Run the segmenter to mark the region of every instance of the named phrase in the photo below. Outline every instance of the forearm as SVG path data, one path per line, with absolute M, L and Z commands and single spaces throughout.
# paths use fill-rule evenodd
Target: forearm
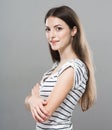
M 49 96 L 47 100 L 47 105 L 45 106 L 46 110 L 50 113 L 51 116 L 55 110 L 56 112 L 56 110 L 61 104 L 63 102 L 70 91 L 73 85 L 73 79 L 74 81 L 73 74 L 73 69 L 71 68 L 67 70 L 65 70 L 67 71 L 63 73 L 58 79 L 58 81 L 55 86 L 53 90 Z
M 29 98 L 30 100 L 31 95 L 28 95 L 25 99 L 25 105 L 26 109 L 30 111 Z
M 56 111 L 56 110 L 64 100 L 66 97 L 68 92 L 67 91 L 62 93 L 61 91 L 60 93 L 58 89 L 53 92 L 52 93 L 49 97 L 48 96 L 46 107 L 45 105 L 46 112 L 47 110 L 50 116 Z

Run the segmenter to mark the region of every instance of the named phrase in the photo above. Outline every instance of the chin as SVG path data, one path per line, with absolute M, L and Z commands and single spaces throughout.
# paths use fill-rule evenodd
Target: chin
M 55 47 L 51 47 L 53 51 L 58 51 L 59 49 Z

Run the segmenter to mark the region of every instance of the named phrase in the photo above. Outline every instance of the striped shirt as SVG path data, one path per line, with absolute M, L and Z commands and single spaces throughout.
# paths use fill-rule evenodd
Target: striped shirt
M 41 81 L 40 86 L 40 95 L 43 99 L 47 99 L 49 95 L 52 91 L 57 81 L 59 75 L 60 76 L 63 72 L 63 71 L 70 67 L 72 67 L 74 70 L 75 75 L 74 78 L 74 83 L 71 90 L 70 91 L 67 95 L 63 102 L 61 104 L 57 109 L 52 115 L 49 120 L 46 121 L 42 123 L 36 123 L 36 130 L 73 130 L 73 125 L 71 121 L 72 113 L 77 103 L 84 92 L 86 87 L 86 83 L 88 79 L 87 69 L 85 65 L 81 60 L 77 59 L 71 59 L 73 60 L 69 60 L 64 64 L 62 66 L 56 73 L 52 74 L 53 70 L 58 66 L 58 62 L 54 63 L 53 67 L 45 73 Z

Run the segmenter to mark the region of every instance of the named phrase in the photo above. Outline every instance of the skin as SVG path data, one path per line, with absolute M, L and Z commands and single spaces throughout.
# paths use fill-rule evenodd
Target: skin
M 43 122 L 49 119 L 50 117 L 53 113 L 59 106 L 63 101 L 64 100 L 71 89 L 73 85 L 74 79 L 74 75 L 75 77 L 74 71 L 72 67 L 70 67 L 64 71 L 58 78 L 58 80 L 55 86 L 54 86 L 53 90 L 49 96 L 46 101 L 42 100 L 40 96 L 39 95 L 39 87 L 40 87 L 38 83 L 34 86 L 31 92 L 31 95 L 26 97 L 25 102 L 27 109 L 31 111 L 33 117 L 36 122 Z M 51 73 L 55 73 L 57 70 L 61 69 L 60 68 L 67 60 L 77 58 L 77 56 L 73 51 L 71 45 L 73 38 L 75 35 L 77 31 L 77 28 L 75 27 L 71 30 L 65 22 L 59 18 L 50 16 L 50 17 L 47 18 L 46 23 L 46 37 L 48 41 L 48 42 L 53 50 L 58 50 L 60 55 L 60 59 L 61 59 L 59 64 L 55 70 Z
M 71 31 L 69 28 L 67 24 L 62 20 L 56 17 L 49 17 L 46 21 L 46 37 L 48 41 L 48 43 L 52 46 L 50 47 L 54 50 L 58 50 L 60 54 L 61 58 L 61 62 L 63 60 L 67 60 L 67 58 L 69 59 L 70 57 L 74 57 L 74 53 L 71 47 L 71 42 L 72 44 L 73 36 L 76 34 L 77 30 L 75 26 Z M 69 52 L 69 56 L 68 54 Z

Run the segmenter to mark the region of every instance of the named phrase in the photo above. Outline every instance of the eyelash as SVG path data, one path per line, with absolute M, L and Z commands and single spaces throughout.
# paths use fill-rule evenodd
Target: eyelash
M 56 29 L 55 27 L 56 31 L 60 31 L 64 28 L 60 27 L 56 27 Z M 46 28 L 45 30 L 46 32 L 50 32 L 51 29 L 50 28 Z
M 56 27 L 57 32 L 58 31 L 60 31 L 64 28 L 60 27 Z
M 45 31 L 48 32 L 51 30 L 48 28 L 46 28 Z

